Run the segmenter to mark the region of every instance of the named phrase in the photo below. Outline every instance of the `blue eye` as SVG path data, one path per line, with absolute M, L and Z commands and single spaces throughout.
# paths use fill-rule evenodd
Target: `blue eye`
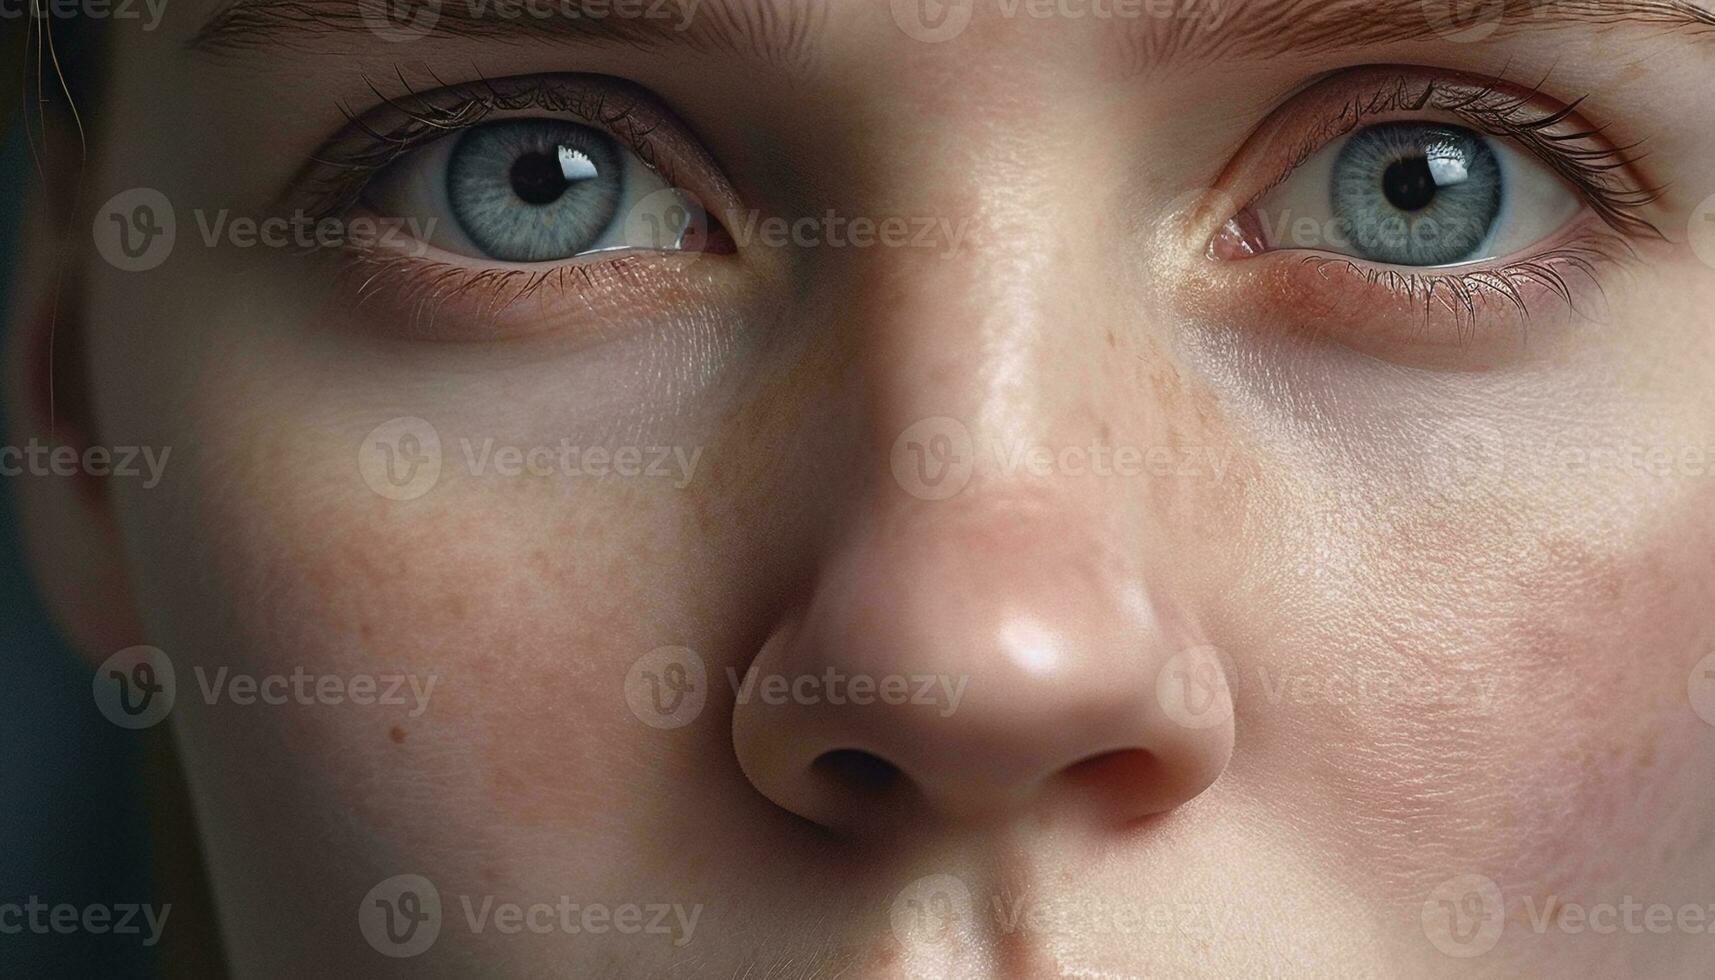
M 1388 265 L 1418 268 L 1454 266 L 1507 256 L 1530 248 L 1566 225 L 1583 207 L 1580 196 L 1543 164 L 1505 143 L 1456 125 L 1429 121 L 1399 121 L 1366 126 L 1312 154 L 1253 208 L 1261 250 L 1318 249 Z
M 626 192 L 625 160 L 614 140 L 604 133 L 564 121 L 523 119 L 475 127 L 459 137 L 448 159 L 446 195 L 453 215 L 464 234 L 487 255 L 506 261 L 541 262 L 584 253 L 597 243 L 614 222 Z
M 544 263 L 612 250 L 680 250 L 701 212 L 686 195 L 670 186 L 637 155 L 602 130 L 555 118 L 511 118 L 482 124 L 409 153 L 378 176 L 366 194 L 375 209 L 390 218 L 411 218 L 430 243 L 459 254 L 513 263 Z
M 1498 158 L 1483 137 L 1460 127 L 1407 122 L 1381 124 L 1361 130 L 1347 141 L 1334 162 L 1329 191 L 1334 215 L 1359 255 L 1370 260 L 1410 266 L 1437 266 L 1471 261 L 1489 239 L 1503 208 L 1504 186 Z

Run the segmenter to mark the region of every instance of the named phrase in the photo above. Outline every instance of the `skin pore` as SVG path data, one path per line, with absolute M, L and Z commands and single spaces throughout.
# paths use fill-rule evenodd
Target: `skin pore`
M 33 221 L 13 320 L 78 336 L 81 406 L 64 419 L 20 405 L 11 444 L 73 428 L 94 445 L 172 447 L 160 483 L 21 481 L 26 533 L 42 586 L 94 664 L 143 642 L 170 656 L 179 686 L 170 721 L 198 819 L 231 970 L 239 976 L 1692 976 L 1715 951 L 1715 711 L 1697 710 L 1715 577 L 1715 247 L 1698 221 L 1714 192 L 1715 17 L 1692 3 L 1497 2 L 1494 20 L 1438 21 L 1432 3 L 1148 5 L 915 4 L 882 0 L 708 0 L 664 18 L 477 15 L 461 1 L 425 20 L 375 20 L 362 4 L 185 1 L 150 30 L 110 30 L 76 216 Z M 1477 265 L 1431 273 L 1252 234 L 1316 150 L 1366 124 L 1421 119 L 1482 132 L 1575 213 Z M 597 124 L 708 214 L 678 251 L 632 248 L 526 267 L 472 255 L 437 188 L 430 139 L 473 115 Z M 171 256 L 145 271 L 122 270 L 90 240 L 102 203 L 136 187 L 159 191 L 177 219 Z M 379 885 L 420 874 L 439 894 L 439 936 L 416 956 L 387 955 L 364 925 Z M 392 703 L 206 693 L 221 676 L 406 679 Z M 257 245 L 242 222 L 300 214 L 355 232 L 360 215 L 395 224 L 384 243 Z M 365 468 L 424 458 L 434 442 L 439 472 L 412 491 Z M 9 380 L 30 376 L 40 333 L 18 330 Z M 701 705 L 652 718 L 689 677 Z M 661 928 L 601 928 L 632 905 Z M 684 212 L 629 201 L 624 212 L 669 222 Z

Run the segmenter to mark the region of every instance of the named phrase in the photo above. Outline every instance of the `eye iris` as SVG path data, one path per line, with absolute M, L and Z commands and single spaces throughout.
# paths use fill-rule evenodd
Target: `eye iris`
M 1416 212 L 1426 208 L 1434 200 L 1437 189 L 1426 155 L 1399 161 L 1389 166 L 1383 178 L 1384 191 L 1388 201 L 1402 211 Z
M 617 221 L 626 190 L 624 156 L 615 141 L 604 132 L 555 119 L 515 119 L 474 126 L 459 138 L 447 163 L 446 188 L 449 210 L 470 242 L 489 257 L 507 261 L 540 262 L 562 259 L 590 251 L 605 239 Z
M 1504 181 L 1495 150 L 1477 133 L 1457 126 L 1407 122 L 1378 124 L 1359 131 L 1348 140 L 1334 164 L 1330 196 L 1339 229 L 1361 257 L 1380 262 L 1421 267 L 1455 264 L 1476 258 L 1490 238 L 1504 207 Z

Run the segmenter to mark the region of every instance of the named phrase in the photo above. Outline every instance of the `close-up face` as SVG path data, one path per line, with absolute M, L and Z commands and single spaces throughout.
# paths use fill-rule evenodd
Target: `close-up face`
M 1715 10 L 1696 0 L 177 0 L 93 27 L 40 19 L 29 44 L 49 112 L 19 121 L 47 165 L 31 168 L 7 342 L 8 466 L 31 570 L 116 724 L 169 731 L 209 899 L 166 922 L 207 935 L 233 977 L 1705 977 L 1715 953 Z M 54 45 L 83 62 L 75 84 L 55 82 Z

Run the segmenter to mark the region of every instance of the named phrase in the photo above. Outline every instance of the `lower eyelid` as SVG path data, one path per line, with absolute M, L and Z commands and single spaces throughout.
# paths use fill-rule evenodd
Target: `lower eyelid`
M 1199 321 L 1296 335 L 1322 343 L 1334 343 L 1387 360 L 1433 367 L 1483 367 L 1524 349 L 1526 343 L 1544 344 L 1557 314 L 1572 321 L 1600 317 L 1605 309 L 1607 282 L 1636 253 L 1631 243 L 1588 212 L 1530 253 L 1501 260 L 1440 269 L 1412 269 L 1381 266 L 1348 257 L 1281 251 L 1234 263 L 1199 257 L 1207 277 L 1191 277 L 1178 302 Z
M 591 257 L 530 266 L 496 264 L 443 252 L 420 242 L 369 243 L 344 245 L 336 261 L 334 309 L 348 311 L 361 321 L 360 328 L 405 340 L 452 342 L 487 342 L 519 339 L 552 332 L 568 333 L 592 343 L 616 338 L 635 329 L 638 322 L 669 316 L 676 311 L 735 302 L 738 288 L 716 255 L 688 252 L 599 253 Z

